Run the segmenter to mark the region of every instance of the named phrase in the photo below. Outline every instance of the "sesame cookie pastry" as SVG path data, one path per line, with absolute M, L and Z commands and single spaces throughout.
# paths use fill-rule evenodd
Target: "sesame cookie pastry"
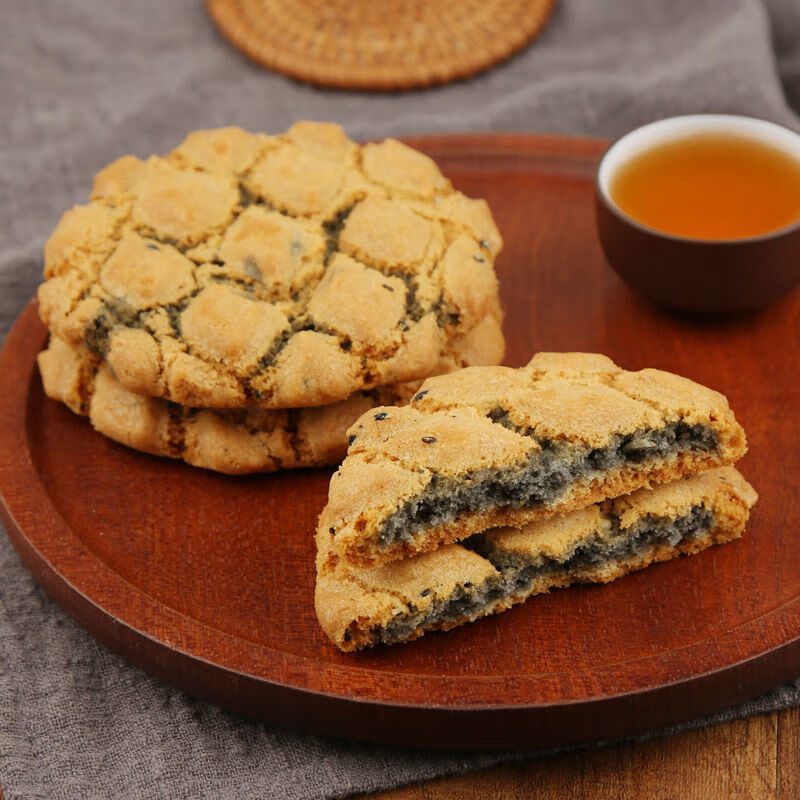
M 373 387 L 428 377 L 442 357 L 459 365 L 500 363 L 504 349 L 494 261 L 503 243 L 486 204 L 455 191 L 430 158 L 396 141 L 357 145 L 336 125 L 301 121 L 281 135 L 250 134 L 236 127 L 194 132 L 167 157 L 122 157 L 96 175 L 90 203 L 66 212 L 45 247 L 45 282 L 39 289 L 40 315 L 54 334 L 74 347 L 86 345 L 128 390 L 193 407 L 237 407 L 294 408 L 331 404 Z
M 328 503 L 320 516 L 319 529 L 333 536 L 333 552 L 351 563 L 368 567 L 431 549 L 498 525 L 517 525 L 576 509 L 647 486 L 650 482 L 665 483 L 702 470 L 733 463 L 746 452 L 746 439 L 724 396 L 690 380 L 659 370 L 624 371 L 603 355 L 539 353 L 525 368 L 475 367 L 427 380 L 407 407 L 374 408 L 350 428 L 348 456 L 331 480 Z
M 346 651 L 416 639 L 431 630 L 447 630 L 485 616 L 505 610 L 531 596 L 576 583 L 605 583 L 651 564 L 702 551 L 710 546 L 739 538 L 758 495 L 733 467 L 723 467 L 564 514 L 517 528 L 502 527 L 474 535 L 467 540 L 378 567 L 355 569 L 336 558 L 330 533 L 321 529 L 317 535 L 318 556 L 315 601 L 317 616 L 324 631 L 337 647 Z
M 53 336 L 48 347 L 38 355 L 38 363 L 46 395 L 67 405 L 74 412 L 88 417 L 97 431 L 120 443 L 144 452 L 183 460 L 191 465 L 229 474 L 244 474 L 339 463 L 346 453 L 346 429 L 367 410 L 383 403 L 405 403 L 419 386 L 419 382 L 392 385 L 355 393 L 344 400 L 325 406 L 298 409 L 272 410 L 254 406 L 237 409 L 209 409 L 185 407 L 162 399 L 135 394 L 115 379 L 109 368 L 85 348 L 80 350 Z

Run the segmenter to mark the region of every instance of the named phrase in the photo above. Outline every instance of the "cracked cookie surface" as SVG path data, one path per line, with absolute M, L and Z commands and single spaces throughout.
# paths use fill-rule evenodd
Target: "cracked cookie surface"
M 632 571 L 685 554 L 693 554 L 741 535 L 758 494 L 733 467 L 724 467 L 631 494 L 517 528 L 497 528 L 476 534 L 460 544 L 446 544 L 435 550 L 376 567 L 357 569 L 338 559 L 332 549 L 331 531 L 319 529 L 315 605 L 320 625 L 334 644 L 344 651 L 413 640 L 432 630 L 447 630 L 494 613 L 501 612 L 531 596 L 576 583 L 609 582 Z
M 460 366 L 500 363 L 504 350 L 494 260 L 503 243 L 486 204 L 455 191 L 430 158 L 394 140 L 358 145 L 333 124 L 299 122 L 283 135 L 250 134 L 236 127 L 194 132 L 167 157 L 122 157 L 97 174 L 90 204 L 66 212 L 45 247 L 45 282 L 39 289 L 40 315 L 53 333 L 73 346 L 86 345 L 129 390 L 189 406 L 289 408 L 332 404 L 360 390 L 427 377 L 443 357 Z
M 525 368 L 474 367 L 426 380 L 408 406 L 379 408 L 364 415 L 350 428 L 348 456 L 331 481 L 328 502 L 319 519 L 320 530 L 335 529 L 333 548 L 341 558 L 362 566 L 384 563 L 464 538 L 492 526 L 527 523 L 629 492 L 653 482 L 664 483 L 706 469 L 733 463 L 746 452 L 746 438 L 723 395 L 680 376 L 654 369 L 627 372 L 602 355 L 575 353 L 538 353 Z
M 327 406 L 293 409 L 269 409 L 253 406 L 236 409 L 210 409 L 186 407 L 161 399 L 133 393 L 118 381 L 107 366 L 85 348 L 79 350 L 52 336 L 49 347 L 38 355 L 38 363 L 46 394 L 68 406 L 73 412 L 88 417 L 96 430 L 115 441 L 144 452 L 183 460 L 191 465 L 229 474 L 241 474 L 337 464 L 346 453 L 346 430 L 361 414 L 378 405 L 407 402 L 420 382 L 392 385 L 355 393 L 344 400 Z

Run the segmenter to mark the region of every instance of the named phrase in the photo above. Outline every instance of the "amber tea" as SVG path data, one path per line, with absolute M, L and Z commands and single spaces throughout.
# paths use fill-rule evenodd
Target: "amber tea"
M 609 189 L 610 196 L 620 209 L 638 222 L 667 233 L 690 238 L 724 240 L 758 236 L 787 226 L 800 219 L 800 160 L 776 147 L 753 138 L 733 133 L 705 132 L 691 135 L 647 149 L 620 166 L 612 180 Z

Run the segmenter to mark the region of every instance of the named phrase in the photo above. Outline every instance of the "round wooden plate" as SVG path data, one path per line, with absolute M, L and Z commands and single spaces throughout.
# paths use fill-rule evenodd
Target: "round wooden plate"
M 462 191 L 489 199 L 507 243 L 497 266 L 506 310 L 509 365 L 521 365 L 537 350 L 579 350 L 604 352 L 626 368 L 658 367 L 690 377 L 725 392 L 749 435 L 750 451 L 740 467 L 762 495 L 743 540 L 645 570 L 611 584 L 555 591 L 493 618 L 415 642 L 356 655 L 340 654 L 318 628 L 313 609 L 315 518 L 325 502 L 330 470 L 309 470 L 242 478 L 226 477 L 125 449 L 92 431 L 88 423 L 44 396 L 34 361 L 46 338 L 33 304 L 26 309 L 8 339 L 0 361 L 0 483 L 6 527 L 23 560 L 48 592 L 98 639 L 140 667 L 187 691 L 251 716 L 303 730 L 373 741 L 443 748 L 498 748 L 560 745 L 632 734 L 712 712 L 784 682 L 800 672 L 800 550 L 797 546 L 800 437 L 796 421 L 800 396 L 800 292 L 759 313 L 719 320 L 673 316 L 644 302 L 624 286 L 603 262 L 593 229 L 592 176 L 603 142 L 517 135 L 429 136 L 411 142 L 431 154 Z

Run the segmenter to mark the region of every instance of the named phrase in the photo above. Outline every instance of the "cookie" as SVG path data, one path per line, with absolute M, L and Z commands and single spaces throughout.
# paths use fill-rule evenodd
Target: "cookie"
M 475 367 L 427 380 L 406 408 L 380 407 L 365 414 L 349 431 L 349 454 L 331 481 L 328 503 L 320 516 L 320 530 L 335 530 L 334 549 L 343 559 L 362 566 L 384 563 L 454 541 L 497 525 L 519 525 L 633 491 L 652 482 L 665 483 L 695 472 L 735 462 L 746 451 L 746 439 L 724 396 L 687 379 L 659 370 L 624 371 L 603 355 L 539 353 L 525 368 Z
M 659 486 L 517 528 L 498 528 L 477 534 L 459 544 L 447 544 L 435 550 L 381 566 L 357 570 L 336 557 L 329 529 L 317 533 L 318 568 L 315 598 L 316 614 L 325 633 L 342 650 L 351 651 L 373 646 L 413 640 L 432 630 L 447 630 L 485 616 L 505 610 L 531 596 L 576 583 L 606 583 L 635 570 L 685 554 L 693 554 L 740 536 L 758 495 L 733 467 L 724 467 Z
M 117 381 L 107 366 L 86 350 L 78 350 L 54 336 L 47 349 L 38 355 L 38 363 L 46 394 L 53 399 L 63 402 L 75 413 L 87 416 L 96 430 L 117 442 L 147 453 L 179 459 L 195 466 L 229 474 L 239 474 L 335 464 L 341 461 L 346 451 L 346 429 L 363 413 L 378 404 L 406 402 L 420 383 L 398 384 L 355 393 L 345 400 L 326 406 L 299 409 L 271 410 L 253 406 L 240 409 L 207 409 L 186 407 L 161 399 L 135 394 Z
M 237 407 L 294 408 L 331 404 L 373 387 L 428 377 L 443 357 L 459 365 L 499 363 L 505 353 L 494 261 L 503 243 L 486 204 L 455 191 L 430 158 L 396 141 L 357 145 L 336 125 L 301 121 L 283 135 L 250 134 L 236 127 L 194 132 L 167 157 L 123 157 L 97 174 L 90 204 L 66 212 L 45 247 L 45 283 L 39 288 L 40 316 L 57 337 L 76 347 L 86 345 L 128 390 L 194 407 Z

